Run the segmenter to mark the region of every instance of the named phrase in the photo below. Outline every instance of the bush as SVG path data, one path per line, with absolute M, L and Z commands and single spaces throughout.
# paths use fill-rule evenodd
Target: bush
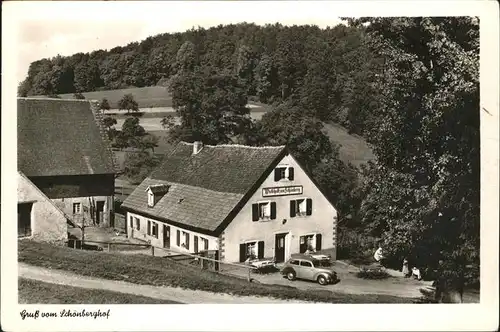
M 356 275 L 358 278 L 376 280 L 386 279 L 390 277 L 390 275 L 385 271 L 380 268 L 361 268 L 361 269 Z

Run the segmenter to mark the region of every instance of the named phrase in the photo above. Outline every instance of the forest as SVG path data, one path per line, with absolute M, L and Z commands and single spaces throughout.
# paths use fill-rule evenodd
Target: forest
M 336 203 L 340 213 L 339 228 L 353 230 L 363 236 L 379 239 L 392 264 L 397 265 L 405 257 L 428 274 L 441 270 L 449 287 L 479 283 L 479 21 L 475 17 L 409 18 L 380 18 L 346 19 L 347 24 L 323 29 L 310 25 L 296 26 L 240 24 L 194 29 L 181 33 L 159 35 L 122 47 L 36 61 L 31 64 L 27 77 L 19 86 L 19 96 L 46 95 L 160 85 L 169 86 L 174 106 L 181 121 L 179 125 L 168 124 L 171 140 L 201 140 L 209 144 L 234 142 L 253 145 L 286 144 Z M 338 160 L 338 147 L 321 131 L 324 122 L 334 122 L 363 137 L 373 149 L 377 159 L 359 168 Z M 257 121 L 250 121 L 246 105 L 249 99 L 272 105 L 273 109 Z M 373 244 L 364 248 L 358 243 L 351 251 L 373 252 Z

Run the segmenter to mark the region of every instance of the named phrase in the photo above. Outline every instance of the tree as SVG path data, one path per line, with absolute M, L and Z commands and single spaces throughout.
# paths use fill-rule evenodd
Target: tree
M 369 181 L 366 185 L 367 196 L 363 203 L 364 219 L 366 223 L 375 223 L 385 240 L 388 255 L 398 260 L 407 255 L 425 271 L 431 272 L 437 268 L 440 260 L 444 261 L 442 272 L 445 277 L 445 293 L 459 293 L 465 283 L 478 278 L 478 271 L 465 278 L 467 265 L 478 266 L 479 262 L 479 82 L 479 25 L 476 17 L 448 17 L 443 18 L 370 18 L 363 20 L 352 20 L 353 25 L 370 21 L 367 29 L 373 38 L 373 48 L 386 59 L 384 74 L 377 81 L 383 88 L 383 97 L 376 109 L 379 120 L 368 130 L 378 161 L 369 171 Z
M 323 124 L 319 121 L 306 115 L 300 108 L 287 104 L 282 104 L 270 112 L 266 113 L 258 123 L 256 129 L 260 132 L 261 140 L 260 144 L 267 145 L 287 145 L 296 158 L 306 166 L 310 171 L 325 158 L 331 154 L 335 148 L 333 144 L 326 135 L 322 132 Z
M 148 176 L 161 161 L 162 160 L 158 157 L 150 154 L 146 152 L 142 151 L 143 152 L 137 152 L 127 153 L 124 163 L 124 175 L 134 184 L 138 184 Z
M 159 140 L 157 136 L 150 134 L 145 134 L 141 139 L 141 143 L 140 141 L 141 148 L 145 150 L 150 149 L 154 154 L 154 148 L 157 147 L 158 147 L 158 142 Z
M 100 110 L 110 110 L 110 106 L 108 100 L 105 98 L 103 98 L 101 102 L 99 104 Z
M 108 116 L 103 118 L 103 124 L 106 129 L 108 136 L 110 140 L 113 140 L 116 135 L 117 131 L 112 127 L 117 124 L 117 120 L 115 118 Z
M 231 75 L 220 74 L 211 68 L 196 69 L 195 72 L 182 72 L 173 79 L 170 89 L 172 96 L 173 106 L 180 118 L 180 123 L 176 132 L 183 132 L 190 136 L 189 140 L 201 140 L 207 144 L 229 143 L 232 137 L 239 135 L 246 131 L 250 123 L 249 110 L 246 105 L 248 101 L 245 88 L 237 78 Z
M 127 113 L 134 112 L 132 113 L 137 114 L 139 111 L 138 103 L 135 100 L 132 94 L 125 94 L 118 102 L 118 106 L 119 110 L 127 110 Z
M 122 132 L 124 136 L 130 139 L 135 139 L 135 138 L 144 136 L 146 133 L 144 129 L 139 123 L 140 122 L 138 118 L 134 117 L 128 117 L 124 122 L 122 126 Z

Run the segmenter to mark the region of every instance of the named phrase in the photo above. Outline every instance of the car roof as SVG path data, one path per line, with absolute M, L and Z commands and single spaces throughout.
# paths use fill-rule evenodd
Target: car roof
M 303 254 L 292 254 L 290 259 L 295 259 L 304 260 L 315 261 L 318 260 L 314 258 L 309 255 Z

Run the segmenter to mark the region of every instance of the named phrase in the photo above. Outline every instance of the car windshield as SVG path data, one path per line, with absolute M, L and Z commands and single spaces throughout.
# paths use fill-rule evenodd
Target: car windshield
M 331 266 L 330 262 L 326 261 L 314 260 L 312 261 L 315 268 L 316 267 L 329 267 Z

